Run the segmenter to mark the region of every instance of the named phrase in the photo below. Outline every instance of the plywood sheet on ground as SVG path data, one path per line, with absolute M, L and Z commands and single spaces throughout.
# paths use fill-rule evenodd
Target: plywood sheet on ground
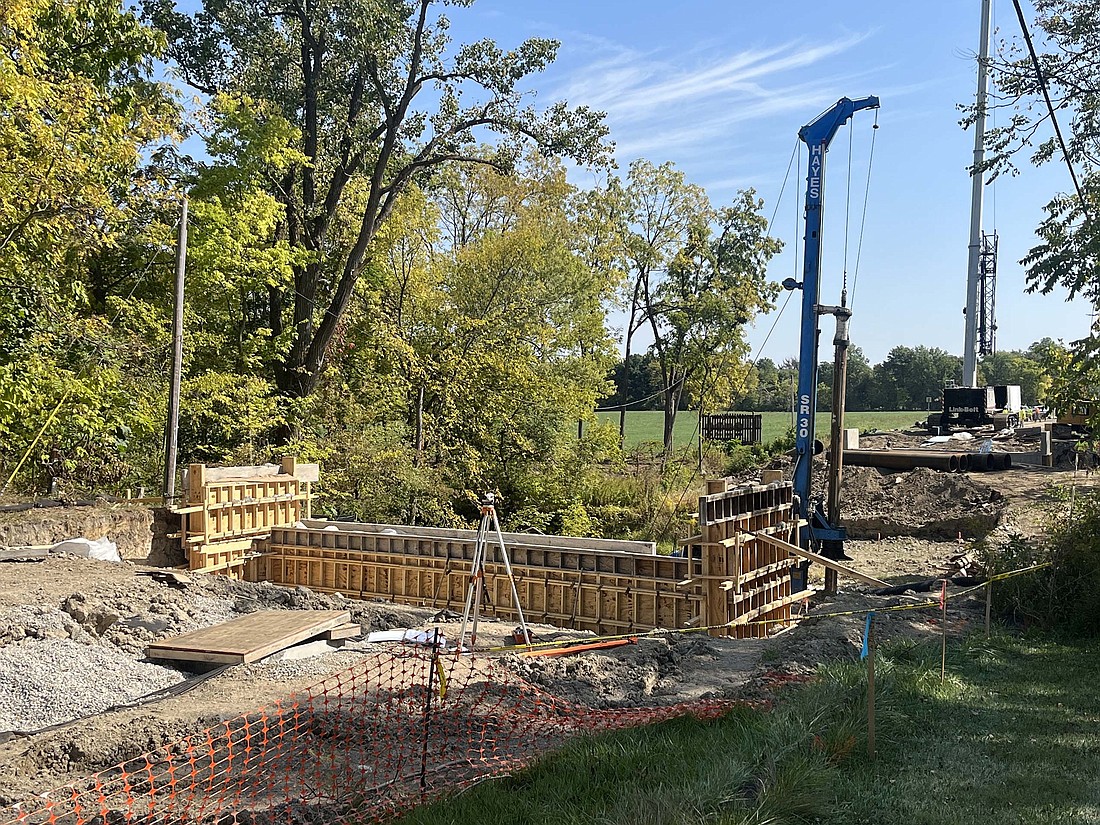
M 249 614 L 227 622 L 155 643 L 145 648 L 148 658 L 230 664 L 251 663 L 271 654 L 350 622 L 350 612 L 337 610 L 305 610 L 301 611 L 261 611 Z

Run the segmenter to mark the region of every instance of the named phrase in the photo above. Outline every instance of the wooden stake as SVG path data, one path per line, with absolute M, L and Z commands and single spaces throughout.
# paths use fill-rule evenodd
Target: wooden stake
M 990 637 L 992 592 L 992 580 L 989 580 L 986 585 L 985 625 L 985 638 L 989 639 Z
M 867 658 L 868 686 L 867 698 L 868 704 L 868 729 L 867 744 L 869 757 L 874 761 L 876 754 L 875 723 L 875 658 L 874 635 L 874 620 L 873 613 L 869 616 L 868 631 L 868 654 Z
M 946 597 L 947 581 L 945 578 L 942 583 L 941 596 L 941 607 L 942 611 L 941 615 L 942 635 L 941 658 L 941 683 L 945 682 L 946 664 L 947 624 L 947 604 Z

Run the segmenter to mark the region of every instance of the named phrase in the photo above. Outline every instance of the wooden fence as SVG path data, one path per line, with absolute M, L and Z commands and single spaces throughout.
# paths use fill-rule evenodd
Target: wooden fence
M 758 413 L 741 413 L 726 412 L 701 416 L 700 425 L 701 438 L 705 440 L 726 442 L 735 440 L 745 444 L 758 444 L 762 442 L 762 416 Z

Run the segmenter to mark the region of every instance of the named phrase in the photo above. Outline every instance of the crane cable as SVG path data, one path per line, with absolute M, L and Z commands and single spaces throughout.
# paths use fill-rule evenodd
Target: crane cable
M 842 274 L 842 291 L 841 306 L 846 305 L 848 280 L 848 255 L 850 231 L 850 211 L 853 146 L 855 128 L 848 128 L 849 144 L 847 160 L 847 179 L 845 209 L 845 217 Z
M 872 169 L 877 132 L 879 128 L 878 121 L 878 112 L 876 108 L 874 122 L 872 128 L 872 134 L 868 162 L 864 196 L 854 269 L 851 301 L 850 306 L 854 309 L 855 298 L 857 286 L 867 212 Z

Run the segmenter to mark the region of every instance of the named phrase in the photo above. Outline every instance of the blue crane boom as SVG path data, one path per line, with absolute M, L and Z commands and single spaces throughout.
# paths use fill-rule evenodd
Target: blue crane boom
M 830 524 L 819 508 L 815 511 L 811 499 L 811 470 L 814 451 L 817 396 L 819 314 L 851 313 L 845 308 L 823 307 L 819 304 L 824 180 L 826 154 L 830 143 L 839 129 L 859 110 L 879 108 L 879 100 L 875 95 L 853 100 L 845 97 L 800 130 L 799 137 L 807 146 L 809 158 L 806 189 L 803 282 L 799 284 L 790 279 L 783 284 L 789 288 L 803 288 L 802 301 L 796 427 L 796 461 L 793 478 L 794 493 L 799 503 L 799 515 L 809 523 L 809 529 L 801 533 L 803 545 L 825 542 L 827 547 L 840 548 L 845 536 L 843 528 Z

